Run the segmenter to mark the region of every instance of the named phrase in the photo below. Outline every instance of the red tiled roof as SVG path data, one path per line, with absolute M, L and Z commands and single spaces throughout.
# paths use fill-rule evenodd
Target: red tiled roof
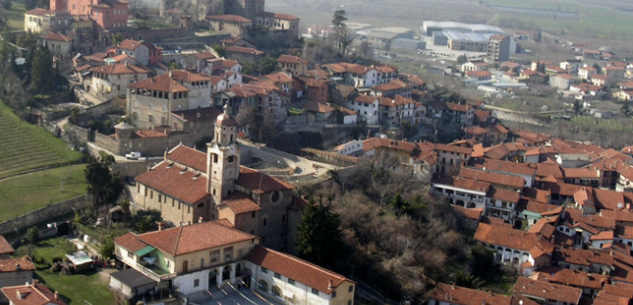
M 133 232 L 129 232 L 126 234 L 121 236 L 114 239 L 114 243 L 115 243 L 120 246 L 127 250 L 132 252 L 136 252 L 146 247 L 147 245 L 139 240 L 136 234 L 132 233 Z
M 326 104 L 320 102 L 314 101 L 306 101 L 303 108 L 311 112 L 324 113 L 329 113 L 334 111 L 335 109 Z
M 471 106 L 466 104 L 458 104 L 449 102 L 447 103 L 446 104 L 447 108 L 454 111 L 463 112 L 468 112 L 471 108 Z
M 390 83 L 379 84 L 373 87 L 372 86 L 372 90 L 379 91 L 392 91 L 402 89 L 411 88 L 411 85 L 408 84 L 402 81 L 396 79 L 389 82 Z
M 177 81 L 172 78 L 170 78 L 168 74 L 164 74 L 157 76 L 133 83 L 128 85 L 127 87 L 137 89 L 141 89 L 158 91 L 165 92 L 187 92 L 190 90 L 181 84 Z
M 347 283 L 352 286 L 353 282 L 343 276 L 316 265 L 290 255 L 259 246 L 257 246 L 243 258 L 267 269 L 289 278 L 329 295 L 336 289 Z M 347 292 L 347 287 L 342 288 Z M 330 284 L 333 289 L 329 289 Z
M 36 269 L 33 263 L 29 258 L 25 257 L 19 258 L 9 258 L 0 260 L 0 273 L 14 272 L 21 271 L 35 271 Z M 20 269 L 18 271 L 18 264 Z
M 467 134 L 474 135 L 480 135 L 487 134 L 491 131 L 488 129 L 477 126 L 470 126 L 465 129 L 465 133 Z
M 473 305 L 480 305 L 484 304 L 489 305 L 511 305 L 511 297 L 493 293 L 458 286 L 441 283 L 438 284 L 429 295 L 427 299 L 438 301 L 439 304 Z
M 515 188 L 522 188 L 525 184 L 524 178 L 520 177 L 501 174 L 494 173 L 476 169 L 462 167 L 458 176 L 479 181 L 487 182 L 493 184 L 507 186 Z
M 258 16 L 268 18 L 272 18 L 286 20 L 299 20 L 299 18 L 289 14 L 278 13 L 268 12 L 260 12 L 258 15 Z
M 225 15 L 210 15 L 205 18 L 208 20 L 214 20 L 227 22 L 234 23 L 252 23 L 252 20 L 236 15 L 233 15 L 227 14 Z
M 309 61 L 300 57 L 291 55 L 283 54 L 277 58 L 278 63 L 279 62 L 286 63 L 299 64 L 297 65 L 305 64 L 309 63 Z
M 378 100 L 378 98 L 376 97 L 371 96 L 367 95 L 359 94 L 354 99 L 355 102 L 367 104 L 372 104 Z
M 447 144 L 436 144 L 435 146 L 435 150 L 438 151 L 445 151 L 458 153 L 470 155 L 472 152 L 472 148 L 465 147 Z
M 253 212 L 261 210 L 261 208 L 251 197 L 244 193 L 236 191 L 222 200 L 221 204 L 226 204 L 236 215 L 246 213 Z
M 576 248 L 561 248 L 556 250 L 553 256 L 553 260 L 558 261 L 563 261 L 572 264 L 583 266 L 590 266 L 592 263 L 610 266 L 612 265 L 614 261 L 613 257 L 604 253 L 598 251 L 588 250 Z
M 152 72 L 145 68 L 137 66 L 132 64 L 122 63 L 114 63 L 116 64 L 95 67 L 90 69 L 91 72 L 96 72 L 110 75 L 133 74 L 148 74 Z
M 539 281 L 548 282 L 581 288 L 602 289 L 603 285 L 609 281 L 609 277 L 607 276 L 593 273 L 591 274 L 581 271 L 568 269 L 561 269 L 554 267 L 545 267 L 531 277 Z
M 484 77 L 491 76 L 491 73 L 487 71 L 477 70 L 473 71 L 470 71 L 466 73 L 469 77 Z
M 46 10 L 41 8 L 36 8 L 25 12 L 25 15 L 30 15 L 45 16 L 49 16 L 54 14 L 54 11 L 50 10 Z
M 15 252 L 11 245 L 8 243 L 4 237 L 0 235 L 0 255 L 5 254 L 12 254 Z
M 167 159 L 184 165 L 195 169 L 201 172 L 206 172 L 207 162 L 205 153 L 192 148 L 188 147 L 184 145 L 179 145 L 169 151 L 167 155 Z
M 414 100 L 404 97 L 400 95 L 396 95 L 392 97 L 378 97 L 379 103 L 379 105 L 389 107 L 394 107 L 412 104 L 416 103 Z
M 582 290 L 578 288 L 570 287 L 562 285 L 538 281 L 523 277 L 519 277 L 514 287 L 514 290 L 526 296 L 532 296 L 561 302 L 565 302 L 569 304 L 578 304 L 582 295 Z
M 276 178 L 246 167 L 242 166 L 240 169 L 239 179 L 235 183 L 249 189 L 256 193 L 262 194 L 263 193 L 267 193 L 275 191 L 289 190 L 295 188 L 295 186 Z
M 196 59 L 201 60 L 213 59 L 216 58 L 214 54 L 210 52 L 200 52 L 192 54 Z
M 18 305 L 48 305 L 52 304 L 61 305 L 65 305 L 67 304 L 63 301 L 47 287 L 43 284 L 39 283 L 35 283 L 31 285 L 19 286 L 3 287 L 1 290 L 9 300 L 11 304 Z
M 135 50 L 142 45 L 143 45 L 143 42 L 129 39 L 126 39 L 122 41 L 117 45 L 118 48 L 126 50 Z
M 265 54 L 265 52 L 255 49 L 246 47 L 234 46 L 230 46 L 226 48 L 227 53 L 228 52 L 232 52 L 246 54 L 261 55 Z
M 464 215 L 465 218 L 473 220 L 479 221 L 481 217 L 483 212 L 483 208 L 465 208 L 461 206 L 457 205 L 451 205 L 452 208 L 458 213 Z
M 536 171 L 536 165 L 529 163 L 522 163 L 507 161 L 485 158 L 483 164 L 476 164 L 475 167 L 484 170 L 503 173 L 508 173 L 529 176 L 534 176 Z
M 258 239 L 256 236 L 225 226 L 214 221 L 199 223 L 157 231 L 142 234 L 137 236 L 139 240 L 173 256 L 177 256 L 211 249 L 246 241 Z
M 514 203 L 518 203 L 520 198 L 520 197 L 519 193 L 510 190 L 498 189 L 491 187 L 488 191 L 486 195 L 486 197 L 491 198 L 498 200 Z
M 69 42 L 73 40 L 73 38 L 62 34 L 57 32 L 49 31 L 46 35 L 42 35 L 41 38 L 45 40 L 56 41 Z
M 474 236 L 475 239 L 481 242 L 492 245 L 508 247 L 508 248 L 530 252 L 534 258 L 538 257 L 544 254 L 551 255 L 554 249 L 554 245 L 547 240 L 539 238 L 537 234 L 520 230 L 516 230 L 509 226 L 491 225 L 484 223 L 479 223 L 477 230 Z
M 164 161 L 150 170 L 136 177 L 136 181 L 150 188 L 163 193 L 171 197 L 176 198 L 190 204 L 194 204 L 208 197 L 209 193 L 206 190 L 207 178 L 205 174 L 197 173 L 188 170 L 178 165 Z
M 441 176 L 437 175 L 433 177 L 431 182 L 434 184 L 453 186 L 459 188 L 486 193 L 490 187 L 489 183 L 456 177 L 444 175 Z

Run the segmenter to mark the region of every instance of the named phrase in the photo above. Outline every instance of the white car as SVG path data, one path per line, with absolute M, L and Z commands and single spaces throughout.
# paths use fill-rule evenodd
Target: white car
M 139 152 L 131 152 L 125 155 L 125 156 L 127 159 L 136 160 L 140 158 L 141 157 L 141 153 Z

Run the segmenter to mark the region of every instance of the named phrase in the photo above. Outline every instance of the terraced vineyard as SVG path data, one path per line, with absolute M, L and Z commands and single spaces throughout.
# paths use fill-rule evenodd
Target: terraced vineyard
M 81 154 L 77 152 L 69 150 L 64 142 L 54 137 L 45 130 L 37 126 L 34 126 L 22 121 L 6 106 L 0 102 L 0 179 L 19 173 L 30 170 L 44 167 L 77 162 L 81 158 Z

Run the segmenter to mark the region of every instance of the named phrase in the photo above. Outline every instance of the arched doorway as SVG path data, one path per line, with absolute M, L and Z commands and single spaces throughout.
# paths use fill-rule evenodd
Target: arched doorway
M 268 283 L 266 281 L 262 280 L 261 279 L 258 283 L 258 286 L 259 290 L 263 291 L 268 292 Z
M 212 286 L 217 285 L 217 269 L 213 268 L 209 273 L 208 280 L 208 284 L 209 288 L 214 287 Z
M 274 296 L 281 297 L 281 289 L 277 286 L 273 286 L 271 291 Z
M 230 276 L 231 272 L 232 269 L 230 265 L 226 265 L 228 266 L 224 266 L 222 273 L 222 279 L 223 281 L 228 280 L 230 280 Z

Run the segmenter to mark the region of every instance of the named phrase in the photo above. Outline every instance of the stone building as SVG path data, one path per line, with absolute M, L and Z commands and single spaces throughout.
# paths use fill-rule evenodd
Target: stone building
M 155 166 L 148 171 L 136 177 L 137 184 L 132 196 L 135 208 L 156 210 L 160 211 L 163 219 L 175 225 L 220 219 L 226 219 L 237 229 L 260 237 L 262 245 L 276 249 L 287 249 L 288 231 L 293 229 L 296 224 L 288 224 L 289 215 L 296 212 L 288 208 L 295 202 L 301 200 L 292 195 L 295 186 L 252 169 L 241 166 L 240 147 L 237 142 L 237 124 L 234 118 L 228 114 L 228 106 L 225 106 L 225 113 L 218 116 L 214 130 L 214 140 L 207 145 L 207 154 L 202 152 L 180 145 L 165 154 L 164 161 Z
M 136 82 L 128 85 L 127 102 L 127 114 L 131 117 L 133 126 L 143 129 L 148 129 L 160 126 L 172 126 L 172 118 L 170 113 L 173 111 L 194 109 L 210 107 L 210 102 L 211 86 L 209 77 L 181 70 L 178 70 Z

